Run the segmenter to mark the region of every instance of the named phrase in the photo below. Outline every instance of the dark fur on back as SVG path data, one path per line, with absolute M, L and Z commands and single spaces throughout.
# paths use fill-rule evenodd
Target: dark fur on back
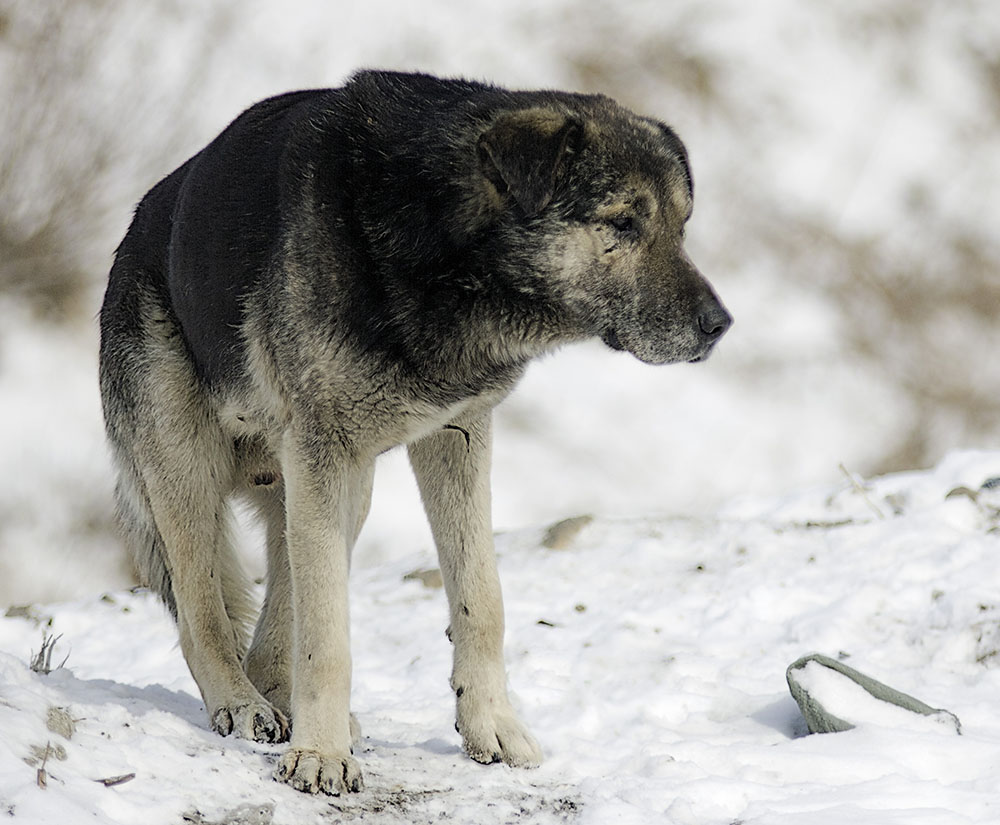
M 428 76 L 363 71 L 342 89 L 295 92 L 264 101 L 244 112 L 216 140 L 151 191 L 137 211 L 136 226 L 148 227 L 140 242 L 144 254 L 156 249 L 156 259 L 143 262 L 156 289 L 166 288 L 200 375 L 210 386 L 242 379 L 244 356 L 240 332 L 246 301 L 269 289 L 287 251 L 283 248 L 305 207 L 335 219 L 310 228 L 325 233 L 324 245 L 352 261 L 335 269 L 353 273 L 349 279 L 335 275 L 336 302 L 318 291 L 314 298 L 326 307 L 346 305 L 331 325 L 349 323 L 359 344 L 397 360 L 423 360 L 453 336 L 454 319 L 481 304 L 512 319 L 564 311 L 561 306 L 550 307 L 528 260 L 509 261 L 510 234 L 529 231 L 534 217 L 516 208 L 497 215 L 481 192 L 468 185 L 478 173 L 478 157 L 467 150 L 468 137 L 485 129 L 498 112 L 526 106 L 547 106 L 557 110 L 613 110 L 607 98 L 544 92 L 518 93 L 467 81 L 444 81 Z M 593 169 L 574 169 L 563 187 L 574 199 L 560 204 L 558 191 L 550 211 L 579 219 L 580 183 L 593 180 Z M 689 181 L 690 175 L 683 146 L 670 129 L 661 125 L 664 142 L 680 158 Z M 311 236 L 308 244 L 321 259 L 320 237 Z M 118 255 L 133 255 L 131 232 Z

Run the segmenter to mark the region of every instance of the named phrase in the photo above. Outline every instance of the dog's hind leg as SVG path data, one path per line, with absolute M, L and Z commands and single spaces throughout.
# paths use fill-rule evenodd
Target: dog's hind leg
M 285 500 L 282 480 L 278 479 L 267 487 L 253 491 L 251 498 L 265 525 L 267 571 L 265 596 L 252 641 L 244 662 L 244 668 L 252 683 L 265 698 L 291 720 L 291 668 L 293 617 L 291 603 L 291 578 L 285 534 Z
M 491 426 L 489 413 L 432 435 L 410 445 L 409 454 L 437 547 L 450 610 L 450 637 L 454 645 L 454 662 L 451 683 L 457 698 L 457 726 L 467 753 L 475 760 L 486 763 L 501 761 L 513 766 L 530 767 L 541 763 L 541 748 L 516 716 L 508 698 L 503 653 L 504 616 L 500 584 L 493 547 L 489 487 Z
M 115 460 L 118 467 L 118 481 L 115 489 L 118 516 L 126 544 L 130 551 L 141 581 L 161 597 L 175 620 L 179 619 L 167 551 L 154 518 L 146 486 L 136 466 L 125 450 L 115 449 Z M 223 510 L 219 538 L 216 544 L 219 578 L 226 615 L 233 629 L 237 654 L 241 659 L 246 647 L 246 638 L 255 612 L 251 602 L 249 590 L 228 538 L 227 512 Z
M 242 664 L 252 613 L 247 584 L 229 537 L 231 512 L 226 498 L 233 486 L 233 442 L 224 435 L 169 317 L 150 310 L 151 320 L 140 330 L 111 330 L 102 384 L 109 433 L 119 468 L 119 506 L 130 545 L 139 565 L 175 615 L 183 653 L 202 694 L 213 730 L 259 741 L 276 741 L 288 737 L 285 717 L 266 702 L 243 672 Z
M 217 479 L 220 472 L 205 459 L 207 451 L 191 449 L 184 471 L 147 464 L 145 476 L 153 516 L 163 543 L 170 579 L 182 651 L 202 694 L 213 730 L 223 735 L 233 733 L 243 738 L 266 742 L 281 741 L 287 737 L 287 723 L 282 715 L 264 700 L 242 670 L 241 658 L 247 647 L 243 622 L 248 603 L 229 533 L 229 508 Z

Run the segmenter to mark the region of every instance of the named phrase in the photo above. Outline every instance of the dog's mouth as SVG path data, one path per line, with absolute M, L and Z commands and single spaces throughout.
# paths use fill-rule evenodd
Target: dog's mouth
M 703 346 L 700 351 L 688 358 L 674 356 L 664 359 L 652 357 L 645 357 L 641 354 L 634 353 L 638 359 L 651 364 L 678 363 L 687 363 L 694 364 L 706 361 L 712 354 L 716 342 L 712 341 Z M 617 351 L 627 351 L 632 352 L 621 340 L 615 328 L 608 327 L 600 336 L 604 344 L 611 349 Z
M 695 356 L 687 360 L 687 363 L 694 364 L 703 362 L 708 360 L 714 349 L 715 341 L 711 341 L 706 345 L 702 352 Z
M 625 347 L 620 340 L 617 333 L 614 329 L 609 327 L 604 332 L 601 337 L 604 343 L 610 348 L 617 351 L 624 351 Z
M 694 364 L 706 361 L 712 353 L 714 346 L 713 344 L 709 344 L 707 348 L 700 354 L 692 358 L 688 359 L 687 363 Z

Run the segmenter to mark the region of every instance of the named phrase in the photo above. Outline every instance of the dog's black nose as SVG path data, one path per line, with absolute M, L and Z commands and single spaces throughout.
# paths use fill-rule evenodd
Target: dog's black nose
M 719 304 L 701 313 L 698 319 L 700 329 L 708 338 L 714 341 L 720 338 L 728 329 L 732 323 L 732 319 L 728 312 Z

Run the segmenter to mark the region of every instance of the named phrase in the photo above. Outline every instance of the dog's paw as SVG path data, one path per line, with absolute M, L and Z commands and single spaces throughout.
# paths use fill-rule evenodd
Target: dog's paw
M 212 716 L 211 726 L 214 731 L 224 736 L 232 734 L 240 738 L 263 743 L 276 743 L 285 741 L 289 738 L 290 726 L 285 716 L 277 709 L 265 703 L 259 702 L 220 707 Z
M 349 792 L 357 792 L 363 789 L 362 774 L 358 763 L 351 755 L 337 756 L 322 754 L 317 751 L 295 748 L 289 748 L 280 758 L 273 777 L 278 781 L 287 783 L 297 790 L 313 794 L 320 792 L 334 796 Z
M 462 737 L 464 750 L 475 761 L 487 764 L 501 761 L 512 767 L 531 768 L 538 767 L 542 761 L 542 752 L 538 743 L 509 707 L 496 710 L 491 707 L 475 711 L 460 708 L 456 728 Z

